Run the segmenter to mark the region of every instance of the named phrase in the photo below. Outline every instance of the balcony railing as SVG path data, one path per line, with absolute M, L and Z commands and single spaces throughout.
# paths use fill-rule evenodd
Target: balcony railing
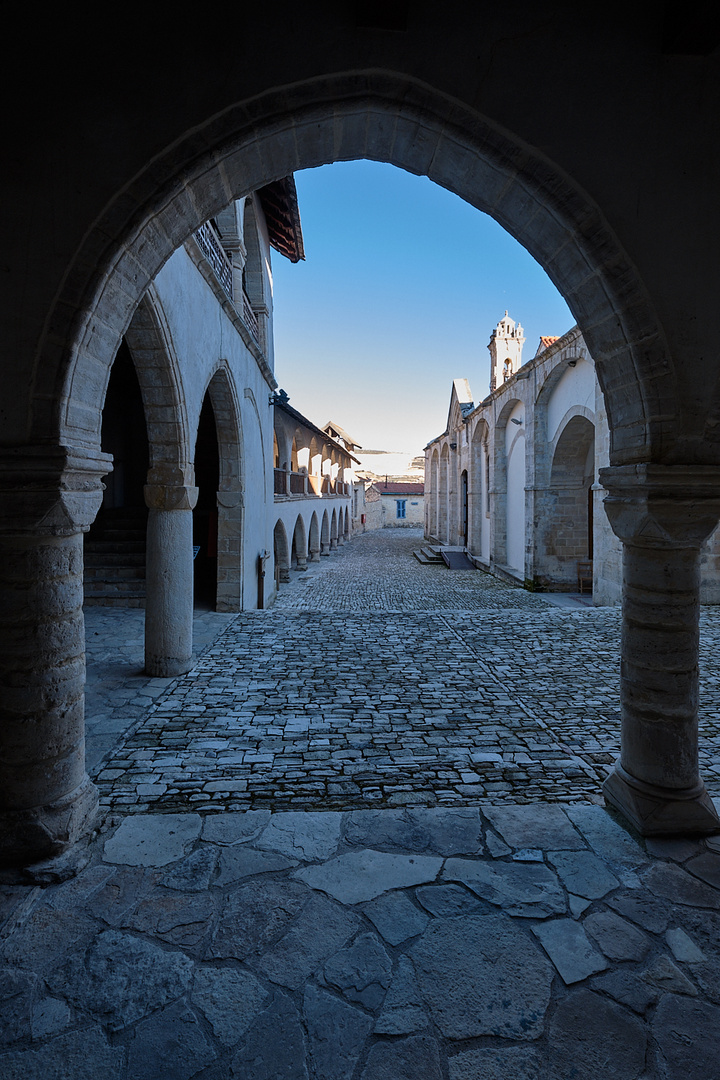
M 203 254 L 210 264 L 218 280 L 229 299 L 233 301 L 233 269 L 232 262 L 222 246 L 219 235 L 210 222 L 205 222 L 195 233 L 195 238 Z
M 333 482 L 330 476 L 311 475 L 304 472 L 289 471 L 278 468 L 274 468 L 274 494 L 278 496 L 293 495 L 306 495 L 310 497 L 320 497 L 324 495 L 337 495 L 347 497 L 351 494 L 351 484 L 340 480 Z
M 290 494 L 306 494 L 306 474 L 297 472 L 290 472 Z
M 247 327 L 258 342 L 260 342 L 260 337 L 259 322 L 256 314 L 252 308 L 247 294 L 243 291 L 243 308 L 242 317 Z

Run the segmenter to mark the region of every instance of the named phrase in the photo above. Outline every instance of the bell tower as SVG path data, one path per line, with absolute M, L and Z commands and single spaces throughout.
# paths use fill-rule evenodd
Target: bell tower
M 517 372 L 522 363 L 522 349 L 525 339 L 522 326 L 510 318 L 507 309 L 504 315 L 492 332 L 488 347 L 491 359 L 491 370 L 490 388 L 493 392 L 505 381 Z

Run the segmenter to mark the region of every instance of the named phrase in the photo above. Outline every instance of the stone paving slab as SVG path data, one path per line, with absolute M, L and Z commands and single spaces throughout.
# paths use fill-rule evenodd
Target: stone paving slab
M 75 877 L 47 887 L 6 883 L 0 909 L 0 1076 L 25 1080 L 138 1080 L 229 1080 L 233 1079 L 385 1080 L 518 1080 L 713 1080 L 720 1044 L 720 886 L 708 883 L 710 860 L 720 864 L 720 855 L 702 842 L 658 855 L 633 839 L 633 886 L 617 880 L 617 862 L 600 821 L 615 823 L 604 808 L 590 805 L 581 829 L 565 807 L 552 816 L 557 832 L 578 842 L 557 853 L 541 847 L 537 863 L 517 859 L 540 806 L 512 807 L 515 833 L 500 856 L 490 854 L 491 817 L 477 810 L 472 830 L 467 809 L 440 808 L 434 813 L 434 836 L 476 836 L 477 854 L 417 853 L 418 824 L 408 808 L 403 831 L 396 810 L 379 811 L 363 822 L 362 848 L 353 812 L 306 815 L 237 813 L 204 818 L 213 828 L 201 832 L 186 815 L 133 816 L 107 821 L 88 849 Z M 262 866 L 239 882 L 222 878 L 223 857 L 244 850 L 250 859 L 274 854 L 264 844 L 278 833 L 296 858 L 284 866 Z M 589 879 L 603 883 L 585 910 L 573 916 L 568 883 Z M 531 911 L 516 902 L 539 882 L 559 903 Z M 490 878 L 508 883 L 509 897 L 479 895 L 476 884 Z M 142 845 L 142 865 L 132 865 L 131 848 L 145 827 L 151 840 Z M 309 822 L 323 841 L 317 850 L 308 850 Z M 692 873 L 700 856 L 704 879 Z

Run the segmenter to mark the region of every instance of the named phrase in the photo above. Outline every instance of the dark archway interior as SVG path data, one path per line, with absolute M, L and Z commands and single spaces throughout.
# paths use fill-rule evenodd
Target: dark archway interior
M 106 476 L 102 507 L 84 540 L 84 578 L 85 602 L 107 605 L 143 606 L 145 595 L 145 542 L 148 511 L 143 497 L 149 464 L 149 453 L 146 422 L 139 383 L 129 347 L 123 338 L 111 370 L 102 416 L 101 444 L 103 452 L 113 455 L 113 470 Z
M 206 393 L 200 417 L 195 452 L 195 482 L 198 489 L 198 499 L 193 514 L 193 544 L 196 551 L 194 562 L 194 599 L 197 607 L 214 609 L 216 602 L 217 578 L 217 546 L 218 524 L 217 494 L 219 487 L 220 468 L 216 421 L 210 398 Z

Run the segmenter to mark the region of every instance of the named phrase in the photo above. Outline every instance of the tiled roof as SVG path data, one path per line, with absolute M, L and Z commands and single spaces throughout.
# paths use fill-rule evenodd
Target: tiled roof
M 550 347 L 554 343 L 559 340 L 559 336 L 540 336 L 540 346 L 543 350 Z
M 375 481 L 371 486 L 381 494 L 414 495 L 420 495 L 424 494 L 424 483 L 394 482 Z

